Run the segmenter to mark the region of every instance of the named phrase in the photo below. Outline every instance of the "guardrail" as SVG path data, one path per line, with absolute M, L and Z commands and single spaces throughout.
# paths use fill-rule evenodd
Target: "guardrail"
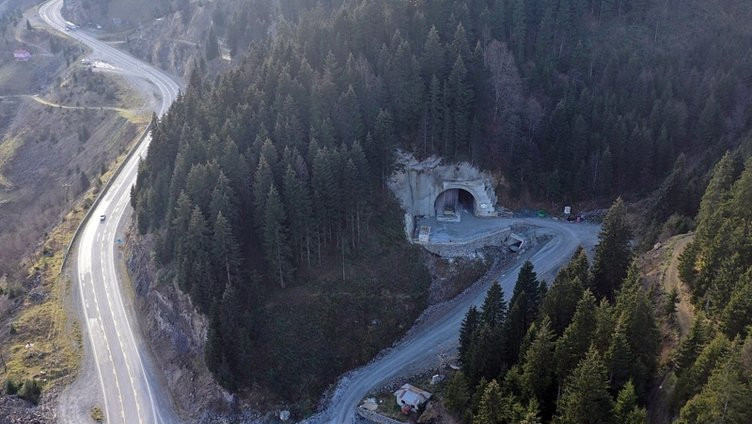
M 139 148 L 149 134 L 155 123 L 153 117 L 133 147 L 129 152 L 124 160 L 118 166 L 111 177 L 99 191 L 95 199 L 82 219 L 79 223 L 75 231 L 64 252 L 59 272 L 62 273 L 67 263 L 70 252 L 80 234 L 81 230 L 91 217 L 92 214 L 106 193 Z

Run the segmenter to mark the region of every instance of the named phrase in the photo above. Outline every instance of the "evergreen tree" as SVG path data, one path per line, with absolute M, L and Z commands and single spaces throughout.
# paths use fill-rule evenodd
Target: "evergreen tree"
M 214 293 L 220 293 L 224 291 L 226 285 L 230 285 L 238 274 L 239 258 L 239 248 L 234 238 L 232 228 L 220 210 L 217 215 L 213 228 L 212 253 L 218 280 L 224 284 L 213 289 Z
M 463 413 L 469 402 L 470 398 L 469 388 L 464 374 L 460 371 L 457 371 L 452 377 L 447 385 L 445 398 L 447 406 L 451 412 L 459 414 Z
M 599 354 L 593 348 L 586 355 L 580 362 L 566 381 L 561 397 L 558 403 L 558 413 L 557 422 L 564 424 L 603 424 L 610 423 L 613 412 L 613 402 L 608 392 L 608 385 L 606 368 Z
M 192 300 L 199 310 L 204 313 L 208 311 L 211 301 L 210 289 L 212 285 L 209 261 L 211 248 L 207 224 L 204 216 L 199 207 L 195 206 L 192 212 L 184 240 L 183 257 L 183 264 L 182 268 L 187 272 L 181 277 L 186 280 L 182 285 L 190 290 Z
M 213 25 L 209 31 L 205 47 L 205 56 L 207 61 L 211 61 L 219 56 L 219 45 L 217 37 Z
M 452 123 L 455 150 L 451 153 L 455 155 L 461 152 L 467 152 L 469 147 L 470 123 L 471 112 L 474 93 L 467 79 L 467 70 L 461 56 L 458 56 L 449 75 L 447 87 L 449 91 L 451 101 Z
M 443 70 L 445 62 L 445 52 L 437 30 L 435 26 L 432 26 L 426 38 L 426 41 L 423 49 L 422 64 L 423 75 L 427 79 L 433 76 L 439 77 L 439 78 L 443 76 Z
M 628 341 L 624 321 L 620 320 L 617 325 L 611 338 L 611 342 L 605 356 L 609 374 L 609 379 L 612 391 L 616 392 L 620 390 L 628 380 L 631 382 L 630 378 L 633 361 L 633 357 L 630 346 Z
M 306 259 L 307 267 L 311 266 L 310 230 L 311 222 L 310 213 L 312 206 L 312 202 L 309 189 L 306 183 L 299 178 L 292 165 L 288 165 L 283 180 L 283 193 L 285 209 L 288 211 L 288 217 L 290 225 L 290 232 L 295 235 L 294 240 L 297 253 Z
M 714 370 L 703 390 L 687 402 L 682 408 L 677 424 L 712 423 L 746 423 L 752 421 L 752 389 L 749 384 L 750 373 L 748 368 L 743 370 L 736 353 Z
M 492 329 L 502 325 L 506 318 L 506 304 L 503 291 L 498 281 L 495 281 L 488 290 L 481 309 L 481 321 Z
M 270 165 L 264 155 L 260 155 L 258 164 L 253 181 L 253 192 L 255 212 L 254 216 L 255 218 L 257 227 L 260 228 L 263 224 L 263 219 L 266 208 L 266 201 L 270 188 L 274 183 L 274 176 Z
M 705 345 L 709 341 L 710 331 L 706 326 L 704 314 L 700 312 L 695 318 L 689 331 L 685 337 L 681 341 L 674 354 L 673 361 L 675 372 L 680 375 L 690 368 Z
M 464 363 L 469 348 L 473 340 L 479 324 L 479 314 L 476 307 L 472 306 L 467 312 L 460 328 L 459 345 L 458 349 L 459 353 L 460 362 Z
M 627 269 L 631 261 L 632 253 L 630 244 L 632 237 L 632 233 L 627 221 L 625 204 L 622 199 L 618 198 L 609 210 L 603 222 L 602 230 L 599 236 L 599 243 L 596 249 L 592 268 L 593 290 L 598 297 L 613 299 L 616 290 L 621 282 L 626 276 Z
M 501 418 L 504 411 L 502 411 L 502 397 L 501 390 L 496 380 L 492 380 L 485 388 L 482 395 L 478 409 L 478 411 L 473 420 L 473 424 L 496 424 L 501 422 Z
M 293 270 L 290 261 L 290 251 L 287 230 L 285 226 L 286 216 L 283 205 L 276 189 L 273 184 L 269 190 L 265 205 L 263 234 L 264 246 L 267 264 L 270 272 L 274 277 L 283 289 L 289 281 Z
M 647 424 L 647 417 L 646 410 L 639 407 L 637 397 L 633 385 L 630 379 L 619 392 L 614 407 L 614 419 L 615 424 Z
M 628 275 L 617 296 L 615 308 L 617 319 L 624 322 L 625 339 L 629 342 L 629 349 L 633 354 L 631 375 L 638 394 L 644 398 L 648 393 L 648 388 L 657 367 L 657 359 L 659 348 L 659 333 L 653 313 L 654 307 L 642 288 L 639 279 L 639 271 L 633 264 L 629 270 Z M 618 380 L 611 383 L 619 383 Z M 615 389 L 620 388 L 616 384 Z
M 509 363 L 515 363 L 519 355 L 519 350 L 522 340 L 530 325 L 537 319 L 541 293 L 541 286 L 537 279 L 537 276 L 534 270 L 533 265 L 530 261 L 526 261 L 521 267 L 510 302 L 511 306 L 504 328 L 507 352 L 506 353 L 506 361 Z
M 524 354 L 524 360 L 522 368 L 522 379 L 526 393 L 527 398 L 536 400 L 538 404 L 543 405 L 544 416 L 551 416 L 554 410 L 554 406 L 552 401 L 555 397 L 555 367 L 551 360 L 553 355 L 555 346 L 554 341 L 554 335 L 550 327 L 550 322 L 546 317 L 542 321 L 539 329 L 537 329 L 535 338 Z
M 582 357 L 584 356 L 591 344 L 591 338 L 594 332 L 596 324 L 595 313 L 595 298 L 588 289 L 583 295 L 579 302 L 571 324 L 567 327 L 562 336 L 556 342 L 555 357 L 557 374 L 561 383 L 568 376 L 571 370 L 575 368 Z
M 729 300 L 720 316 L 721 328 L 727 336 L 734 337 L 739 334 L 744 336 L 747 328 L 752 322 L 752 267 L 751 267 L 742 275 L 734 288 Z
M 676 403 L 680 405 L 687 401 L 699 392 L 708 381 L 711 375 L 731 349 L 731 343 L 723 334 L 719 334 L 712 340 L 706 344 L 692 365 L 679 375 L 676 386 L 675 397 Z

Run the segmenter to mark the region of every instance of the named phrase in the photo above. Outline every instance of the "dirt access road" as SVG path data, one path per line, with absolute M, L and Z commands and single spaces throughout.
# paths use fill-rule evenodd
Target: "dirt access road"
M 485 296 L 485 292 L 494 280 L 499 280 L 508 298 L 511 294 L 521 265 L 520 260 L 512 269 L 496 270 L 498 274 L 460 295 L 445 306 L 422 318 L 404 339 L 369 364 L 347 374 L 341 378 L 324 411 L 304 421 L 305 424 L 332 423 L 352 423 L 355 419 L 355 409 L 360 401 L 372 390 L 400 376 L 409 375 L 427 364 L 437 364 L 439 354 L 453 353 L 456 348 L 460 325 L 468 308 L 473 305 L 480 306 Z M 576 224 L 547 219 L 520 219 L 511 221 L 536 227 L 537 236 L 547 235 L 552 238 L 529 258 L 540 276 L 551 276 L 569 260 L 577 247 L 581 245 L 590 250 L 595 246 L 600 227 L 592 224 Z M 500 225 L 508 225 L 507 221 Z

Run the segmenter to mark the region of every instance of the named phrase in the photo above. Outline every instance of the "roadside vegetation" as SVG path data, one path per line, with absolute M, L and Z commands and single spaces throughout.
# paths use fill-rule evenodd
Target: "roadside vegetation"
M 42 245 L 29 258 L 23 275 L 10 278 L 5 277 L 0 280 L 0 304 L 3 308 L 3 319 L 10 320 L 5 328 L 8 333 L 0 335 L 0 354 L 3 360 L 0 365 L 5 383 L 5 394 L 16 394 L 33 403 L 37 403 L 43 391 L 60 388 L 72 381 L 81 360 L 83 340 L 79 323 L 70 316 L 71 282 L 68 276 L 63 273 L 63 261 L 75 230 L 87 212 L 103 184 L 107 182 L 126 155 L 122 153 L 106 170 L 76 201 L 72 208 L 59 223 L 45 236 Z

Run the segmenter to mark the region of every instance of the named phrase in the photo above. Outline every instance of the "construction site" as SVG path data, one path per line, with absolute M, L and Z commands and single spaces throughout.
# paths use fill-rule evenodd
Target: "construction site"
M 480 249 L 490 246 L 507 246 L 510 250 L 517 252 L 526 248 L 526 229 L 514 223 L 509 210 L 497 204 L 494 180 L 490 175 L 467 163 L 443 164 L 438 156 L 419 161 L 407 154 L 400 153 L 401 170 L 393 175 L 389 184 L 405 212 L 405 235 L 410 241 L 421 245 L 429 251 L 443 257 L 463 257 L 475 255 Z

